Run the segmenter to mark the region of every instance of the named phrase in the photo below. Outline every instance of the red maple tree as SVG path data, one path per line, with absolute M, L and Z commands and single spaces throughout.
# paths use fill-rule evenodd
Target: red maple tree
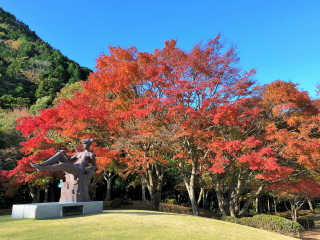
M 93 148 L 97 157 L 98 171 L 106 171 L 108 163 L 118 162 L 126 165 L 123 174 L 138 173 L 148 187 L 152 200 L 152 208 L 156 211 L 159 207 L 164 172 L 170 166 L 176 167 L 180 172 L 190 198 L 194 215 L 200 215 L 196 199 L 195 184 L 205 173 L 209 176 L 217 194 L 220 212 L 224 215 L 243 216 L 254 198 L 258 196 L 266 186 L 295 176 L 302 171 L 308 171 L 319 168 L 318 119 L 318 110 L 305 92 L 298 90 L 294 84 L 278 81 L 259 89 L 254 87 L 253 75 L 256 71 L 244 72 L 236 64 L 240 61 L 232 47 L 223 52 L 225 46 L 219 34 L 215 39 L 195 45 L 191 51 L 187 52 L 176 47 L 176 40 L 166 41 L 163 50 L 156 49 L 153 54 L 138 52 L 136 48 L 109 47 L 109 55 L 102 54 L 97 60 L 96 71 L 90 75 L 88 82 L 83 82 L 83 92 L 75 94 L 74 99 L 64 100 L 55 108 L 42 111 L 41 115 L 23 119 L 19 127 L 25 136 L 29 136 L 29 140 L 23 144 L 25 153 L 29 155 L 18 163 L 18 168 L 1 174 L 11 182 L 28 182 L 39 177 L 29 168 L 29 162 L 40 162 L 52 155 L 55 149 L 65 149 L 70 155 L 76 148 L 82 138 L 95 138 L 97 144 Z M 19 170 L 25 175 L 15 175 Z M 244 203 L 240 210 L 240 200 Z

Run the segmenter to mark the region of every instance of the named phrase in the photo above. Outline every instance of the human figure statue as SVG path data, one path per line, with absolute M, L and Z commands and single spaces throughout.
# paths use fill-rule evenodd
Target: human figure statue
M 95 156 L 90 150 L 90 146 L 93 142 L 94 139 L 82 139 L 82 145 L 85 151 L 81 152 L 77 152 L 74 156 L 70 157 L 62 150 L 60 150 L 53 156 L 44 162 L 39 164 L 30 163 L 30 165 L 40 171 L 46 170 L 47 171 L 58 171 L 62 170 L 69 174 L 76 175 L 80 175 L 84 174 L 85 170 L 88 174 L 92 173 L 94 169 L 97 169 L 97 165 L 96 163 Z M 93 167 L 87 167 L 91 163 Z M 72 164 L 73 160 L 75 162 Z

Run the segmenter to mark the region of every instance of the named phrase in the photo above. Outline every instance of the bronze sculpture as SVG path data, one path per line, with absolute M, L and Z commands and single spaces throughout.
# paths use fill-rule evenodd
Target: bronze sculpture
M 79 175 L 84 174 L 86 168 L 90 162 L 93 166 L 87 168 L 87 173 L 89 173 L 96 169 L 97 167 L 95 159 L 95 155 L 90 151 L 90 146 L 94 139 L 88 140 L 90 139 L 84 139 L 82 142 L 83 148 L 86 150 L 82 152 L 77 152 L 74 156 L 70 157 L 66 155 L 65 151 L 61 150 L 55 155 L 44 162 L 39 164 L 30 163 L 32 167 L 36 168 L 39 171 L 47 170 L 48 171 L 57 171 L 61 170 L 73 175 Z M 75 160 L 77 161 L 73 164 L 70 163 Z M 56 163 L 60 164 L 52 165 Z
M 90 179 L 94 171 L 97 167 L 95 156 L 90 150 L 90 146 L 94 140 L 85 139 L 81 141 L 85 151 L 76 153 L 75 155 L 71 157 L 67 156 L 65 152 L 61 150 L 56 154 L 44 162 L 39 164 L 30 163 L 32 167 L 36 168 L 39 172 L 44 170 L 49 171 L 65 171 L 66 175 L 66 182 L 62 183 L 60 202 L 86 202 L 90 201 L 89 197 L 88 190 L 90 183 Z M 88 167 L 89 163 L 91 163 L 93 167 Z M 71 163 L 75 160 L 74 164 Z

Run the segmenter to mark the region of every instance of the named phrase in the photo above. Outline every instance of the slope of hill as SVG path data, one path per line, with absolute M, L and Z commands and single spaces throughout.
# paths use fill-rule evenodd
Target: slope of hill
M 58 49 L 53 49 L 50 45 L 39 38 L 34 31 L 31 31 L 27 25 L 16 19 L 16 17 L 0 8 L 0 108 L 10 108 L 21 104 L 29 106 L 35 103 L 37 99 L 45 97 L 51 102 L 59 90 L 67 84 L 73 83 L 79 80 L 86 80 L 91 70 L 85 67 L 81 67 L 78 63 L 62 55 Z
M 80 216 L 71 216 L 59 219 L 38 220 L 32 221 L 25 219 L 11 219 L 11 216 L 0 216 L 0 237 L 3 239 L 40 239 L 46 236 L 46 239 L 56 239 L 58 235 L 62 239 L 193 239 L 233 239 L 238 240 L 242 239 L 249 240 L 264 239 L 268 240 L 287 239 L 295 239 L 294 238 L 263 230 L 217 220 L 186 215 L 159 212 L 155 211 L 129 210 L 109 210 L 99 214 Z

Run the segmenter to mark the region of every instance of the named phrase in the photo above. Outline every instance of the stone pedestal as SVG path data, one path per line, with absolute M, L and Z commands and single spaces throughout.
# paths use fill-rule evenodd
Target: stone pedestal
M 90 182 L 91 174 L 78 175 L 66 174 L 66 182 L 63 182 L 62 185 L 61 192 L 61 196 L 59 202 L 90 202 L 88 190 Z
M 32 218 L 37 220 L 44 219 L 61 218 L 66 216 L 91 214 L 102 213 L 103 207 L 103 201 L 94 201 L 90 202 L 65 203 L 56 202 L 48 203 L 21 204 L 17 204 L 13 205 L 12 214 L 12 218 L 16 219 L 27 218 Z

